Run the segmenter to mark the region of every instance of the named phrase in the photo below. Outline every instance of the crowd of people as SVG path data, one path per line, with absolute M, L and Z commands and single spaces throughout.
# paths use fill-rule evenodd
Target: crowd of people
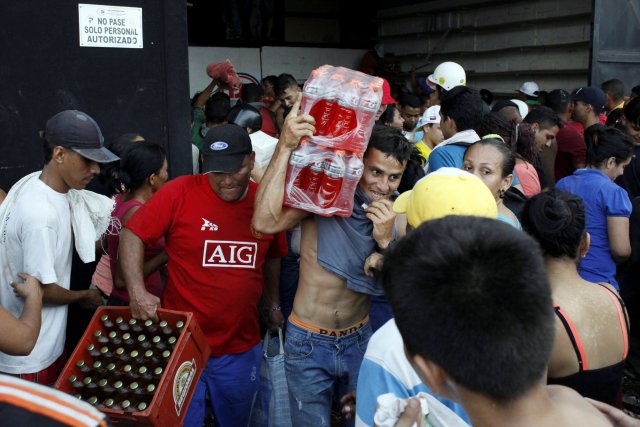
M 194 313 L 212 351 L 185 415 L 184 426 L 247 426 L 260 381 L 264 331 L 283 329 L 286 379 L 291 426 L 411 426 L 640 425 L 620 409 L 640 408 L 640 350 L 636 337 L 640 314 L 635 287 L 640 273 L 640 86 L 627 93 L 617 78 L 592 87 L 540 89 L 535 82 L 524 82 L 511 99 L 494 100 L 491 92 L 467 87 L 466 72 L 458 63 L 444 62 L 428 78 L 412 79 L 410 89 L 383 81 L 381 103 L 363 159 L 364 170 L 355 191 L 353 213 L 348 217 L 325 217 L 284 205 L 289 158 L 300 142 L 316 133 L 316 118 L 299 110 L 304 93 L 292 75 L 268 76 L 259 84 L 245 84 L 235 107 L 216 79 L 191 99 L 193 174 L 168 180 L 168 158 L 162 146 L 132 132 L 106 145 L 98 123 L 82 111 L 66 110 L 48 119 L 43 136 L 44 168 L 17 181 L 0 204 L 0 368 L 0 400 L 40 418 L 52 415 L 26 399 L 4 399 L 17 389 L 42 396 L 47 388 L 23 385 L 22 380 L 52 387 L 77 341 L 70 330 L 82 333 L 87 322 L 68 319 L 69 307 L 80 305 L 90 312 L 100 305 L 129 306 L 133 318 L 158 320 L 158 307 Z M 109 422 L 96 409 L 50 389 L 49 399 L 63 403 L 56 411 L 85 411 L 92 426 Z M 74 270 L 89 262 L 92 267 L 79 289 L 71 286 Z

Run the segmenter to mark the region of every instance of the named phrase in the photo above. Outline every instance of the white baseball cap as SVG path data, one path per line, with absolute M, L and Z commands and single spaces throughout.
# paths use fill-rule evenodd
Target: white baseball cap
M 528 82 L 524 82 L 518 91 L 528 96 L 535 97 L 537 97 L 539 92 L 539 85 L 532 81 Z
M 435 105 L 428 108 L 423 114 L 421 121 L 422 126 L 429 124 L 440 124 L 440 105 Z

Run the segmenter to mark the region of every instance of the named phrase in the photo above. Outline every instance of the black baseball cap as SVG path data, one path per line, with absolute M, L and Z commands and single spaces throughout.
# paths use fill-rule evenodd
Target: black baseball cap
M 493 106 L 491 110 L 491 112 L 498 112 L 503 109 L 507 107 L 511 107 L 518 108 L 517 104 L 509 100 L 498 100 Z
M 232 124 L 225 124 L 209 129 L 203 140 L 202 146 L 203 162 L 203 172 L 210 172 L 233 173 L 237 172 L 241 167 L 244 157 L 253 151 L 250 138 L 247 132 L 239 126 Z
M 591 86 L 586 86 L 578 89 L 571 97 L 572 100 L 577 101 L 581 101 L 587 104 L 589 104 L 601 110 L 604 109 L 606 101 L 606 95 L 600 88 Z
M 87 159 L 100 163 L 109 163 L 119 160 L 119 157 L 104 147 L 104 139 L 98 124 L 90 116 L 83 112 L 75 110 L 65 110 L 51 117 L 47 122 L 44 134 L 44 138 L 52 144 L 71 149 Z

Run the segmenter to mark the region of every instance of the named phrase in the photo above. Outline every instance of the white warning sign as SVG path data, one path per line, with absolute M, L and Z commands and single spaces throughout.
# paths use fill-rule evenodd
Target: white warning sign
M 79 38 L 81 47 L 139 48 L 143 48 L 142 17 L 142 8 L 86 4 L 78 4 L 79 20 Z

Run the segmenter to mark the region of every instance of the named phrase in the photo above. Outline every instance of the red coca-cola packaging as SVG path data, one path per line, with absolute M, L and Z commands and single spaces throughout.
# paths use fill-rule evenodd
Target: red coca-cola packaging
M 381 104 L 382 90 L 382 79 L 341 67 L 334 67 L 325 64 L 312 72 L 303 89 L 300 113 L 312 115 L 315 119 L 316 134 L 309 138 L 304 138 L 291 155 L 287 172 L 284 204 L 326 216 L 338 215 L 346 217 L 352 214 L 354 192 L 363 171 L 362 157 L 368 143 L 375 120 L 375 116 Z

